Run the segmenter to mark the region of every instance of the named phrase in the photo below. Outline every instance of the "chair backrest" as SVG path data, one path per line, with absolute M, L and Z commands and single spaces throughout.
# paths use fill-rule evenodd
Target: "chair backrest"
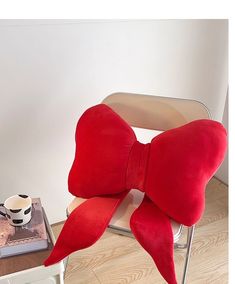
M 133 127 L 136 127 L 148 129 L 163 131 L 180 126 L 197 119 L 210 119 L 211 117 L 208 108 L 200 102 L 195 100 L 176 98 L 164 97 L 147 95 L 130 93 L 118 92 L 120 93 L 114 93 L 106 97 L 101 103 L 108 105 Z

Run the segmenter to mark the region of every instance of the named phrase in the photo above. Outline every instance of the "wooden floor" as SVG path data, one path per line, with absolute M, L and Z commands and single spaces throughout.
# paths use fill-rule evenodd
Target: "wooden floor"
M 165 283 L 160 276 L 151 258 L 134 239 L 114 234 L 106 231 L 102 238 L 96 244 L 89 248 L 75 253 L 70 256 L 65 279 L 65 284 L 125 284 L 129 283 L 144 284 L 158 284 Z M 213 178 L 208 185 L 206 193 L 206 209 L 203 217 L 196 227 L 192 250 L 190 265 L 188 273 L 187 283 L 204 284 L 223 284 L 228 283 L 228 191 L 226 186 L 215 178 Z M 175 259 L 177 275 L 179 283 L 181 278 L 185 250 L 175 250 Z M 52 227 L 57 236 L 62 226 L 61 225 L 57 225 Z

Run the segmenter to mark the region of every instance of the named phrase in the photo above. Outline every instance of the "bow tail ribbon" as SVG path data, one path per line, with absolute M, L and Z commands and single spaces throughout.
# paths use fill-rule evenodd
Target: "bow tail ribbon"
M 70 254 L 78 250 L 84 249 L 94 244 L 103 234 L 116 210 L 129 191 L 123 193 L 110 196 L 100 197 L 94 197 L 87 200 L 75 209 L 70 215 L 66 221 L 50 256 L 45 260 L 44 265 L 47 266 L 51 265 L 60 261 Z M 169 218 L 157 207 L 149 199 L 146 194 L 141 204 L 134 212 L 131 217 L 130 223 L 131 229 L 137 240 L 152 257 L 161 274 L 169 284 L 175 284 L 177 283 L 175 275 L 173 256 L 173 234 Z
M 94 197 L 89 199 L 84 202 L 73 211 L 68 218 L 65 223 L 54 247 L 52 252 L 49 257 L 45 260 L 44 265 L 48 266 L 60 261 L 73 252 L 79 250 L 84 249 L 92 245 L 101 237 L 108 225 L 115 211 L 119 205 L 128 193 L 128 191 L 123 193 L 110 196 L 100 197 Z
M 145 195 L 145 196 L 141 204 L 134 212 L 131 217 L 130 223 L 131 229 L 135 237 L 142 246 L 150 255 L 153 259 L 159 271 L 165 280 L 170 284 L 177 284 L 174 265 L 173 250 L 173 233 L 171 223 L 169 218 Z

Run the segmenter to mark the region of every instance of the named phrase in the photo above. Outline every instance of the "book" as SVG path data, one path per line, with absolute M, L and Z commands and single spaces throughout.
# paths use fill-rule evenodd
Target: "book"
M 0 216 L 0 258 L 2 258 L 21 254 L 40 250 L 47 249 L 48 245 L 48 241 L 46 228 L 45 224 L 43 211 L 41 203 L 40 198 L 32 198 L 32 217 L 29 223 L 19 227 L 15 227 L 9 224 L 6 218 Z
M 42 267 L 45 259 L 49 256 L 54 246 L 54 242 L 55 242 L 53 233 L 45 212 L 44 208 L 43 207 L 44 220 L 46 227 L 48 239 L 48 245 L 47 249 L 40 250 L 12 256 L 8 257 L 0 258 L 0 280 L 2 276 L 9 275 L 13 273 L 27 270 L 32 268 L 36 269 Z M 0 282 L 1 284 L 1 279 Z

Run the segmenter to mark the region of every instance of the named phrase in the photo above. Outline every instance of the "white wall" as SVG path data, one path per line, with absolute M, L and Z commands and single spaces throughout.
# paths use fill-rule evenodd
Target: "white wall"
M 122 91 L 196 99 L 201 101 L 209 107 L 214 119 L 222 120 L 228 82 L 227 75 L 227 20 L 165 20 L 129 21 L 125 20 L 115 21 L 45 21 L 0 20 L 0 190 L 0 201 L 17 192 L 27 193 L 33 196 L 40 196 L 47 211 L 51 222 L 59 221 L 65 218 L 65 207 L 72 198 L 67 191 L 67 176 L 74 157 L 74 133 L 77 120 L 86 108 L 100 102 L 104 97 L 113 92 Z

